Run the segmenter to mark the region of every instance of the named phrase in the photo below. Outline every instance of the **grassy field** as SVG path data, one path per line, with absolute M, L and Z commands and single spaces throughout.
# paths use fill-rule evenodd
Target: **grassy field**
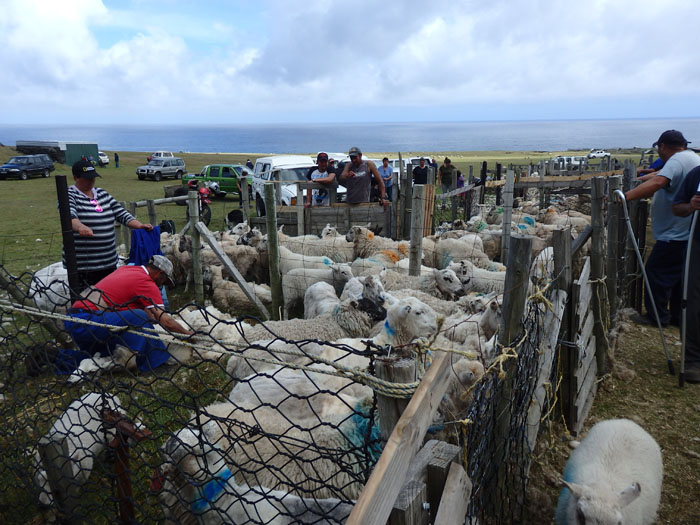
M 13 180 L 0 181 L 3 190 L 0 199 L 0 263 L 13 273 L 36 270 L 60 259 L 62 243 L 57 207 L 56 188 L 52 175 L 50 179 L 36 178 L 25 181 Z M 120 168 L 114 168 L 114 152 L 108 151 L 110 166 L 98 170 L 102 176 L 96 184 L 108 191 L 119 201 L 132 201 L 164 197 L 163 186 L 179 184 L 177 180 L 167 180 L 159 183 L 149 180 L 139 181 L 135 172 L 136 168 L 146 163 L 147 152 L 118 152 L 120 157 Z M 504 165 L 536 163 L 561 153 L 580 154 L 586 152 L 544 152 L 540 151 L 524 152 L 490 151 L 458 152 L 419 152 L 405 152 L 406 157 L 422 155 L 433 157 L 440 163 L 448 155 L 458 168 L 467 173 L 468 166 L 474 166 L 474 173 L 478 175 L 482 161 L 487 161 L 490 169 L 494 169 L 497 162 Z M 248 154 L 209 153 L 180 153 L 190 173 L 199 172 L 204 165 L 215 163 L 245 163 L 247 157 L 254 161 L 257 156 Z M 232 197 L 213 202 L 211 230 L 218 230 L 224 227 L 224 218 L 229 211 L 238 207 L 237 199 Z M 158 220 L 173 219 L 178 227 L 184 225 L 185 207 L 173 205 L 158 206 Z M 66 175 L 68 185 L 73 183 L 70 166 L 56 163 L 56 170 L 53 174 Z M 0 163 L 4 163 L 12 156 L 18 154 L 14 148 L 2 146 L 0 150 Z M 625 151 L 615 155 L 621 160 L 629 158 L 639 161 L 639 152 Z M 396 157 L 396 152 L 370 152 L 365 155 L 372 158 Z M 147 222 L 148 218 L 146 208 L 138 208 L 137 215 L 140 221 Z

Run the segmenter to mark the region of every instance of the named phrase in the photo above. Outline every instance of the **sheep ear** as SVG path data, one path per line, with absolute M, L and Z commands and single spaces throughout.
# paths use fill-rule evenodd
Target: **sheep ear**
M 283 223 L 280 227 L 279 225 L 278 231 L 279 233 L 283 233 L 284 224 Z
M 625 507 L 635 500 L 641 493 L 641 487 L 639 483 L 635 482 L 630 485 L 621 491 L 618 496 L 619 500 L 619 504 L 621 508 Z
M 565 480 L 561 479 L 560 482 L 567 488 L 568 488 L 577 499 L 581 497 L 583 493 L 582 486 L 579 485 L 575 483 L 565 481 Z

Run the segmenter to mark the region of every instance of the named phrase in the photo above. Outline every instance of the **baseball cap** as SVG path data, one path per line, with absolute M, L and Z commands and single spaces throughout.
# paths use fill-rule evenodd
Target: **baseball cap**
M 687 141 L 681 132 L 676 130 L 667 130 L 662 133 L 657 141 L 653 145 L 655 148 L 657 145 L 662 143 L 671 146 L 684 146 L 690 143 L 690 141 Z
M 444 163 L 451 163 L 451 161 L 447 156 L 444 160 Z
M 329 159 L 327 153 L 323 152 L 319 152 L 317 156 L 317 162 L 321 160 L 325 160 L 327 161 Z
M 362 156 L 362 152 L 361 152 L 360 148 L 356 147 L 351 147 L 348 154 L 350 157 L 357 156 Z
M 170 285 L 174 287 L 173 272 L 173 266 L 171 262 L 165 256 L 161 255 L 153 255 L 147 264 L 149 265 L 163 271 L 165 273 Z
M 87 160 L 79 160 L 72 165 L 72 174 L 79 177 L 86 178 L 91 178 L 100 177 L 91 162 Z

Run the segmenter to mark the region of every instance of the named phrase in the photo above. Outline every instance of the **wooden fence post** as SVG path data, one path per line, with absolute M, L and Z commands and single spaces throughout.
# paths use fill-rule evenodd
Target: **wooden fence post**
M 619 257 L 618 249 L 619 247 L 619 223 L 621 203 L 618 202 L 614 191 L 621 189 L 622 179 L 620 175 L 607 178 L 609 186 L 608 193 L 607 254 L 607 289 L 611 320 L 615 317 L 617 310 L 617 277 Z
M 416 361 L 412 358 L 400 358 L 392 356 L 386 357 L 382 356 L 375 360 L 375 375 L 379 378 L 394 383 L 410 383 L 417 380 L 416 373 Z M 382 440 L 387 441 L 410 400 L 385 396 L 381 394 L 377 396 L 377 406 Z
M 480 176 L 480 185 L 479 204 L 485 204 L 485 196 L 487 177 L 487 161 L 483 161 Z
M 188 191 L 188 197 L 189 215 L 190 219 L 189 224 L 189 228 L 192 244 L 192 270 L 194 282 L 195 302 L 201 305 L 204 303 L 204 297 L 203 280 L 201 258 L 200 254 L 201 244 L 200 233 L 195 226 L 199 219 L 199 196 L 197 191 Z
M 560 346 L 561 368 L 563 375 L 560 390 L 562 412 L 566 415 L 575 398 L 574 383 L 570 373 L 573 368 L 573 363 L 578 353 L 567 342 L 572 340 L 576 335 L 570 329 L 574 305 L 571 299 L 572 295 L 572 285 L 573 276 L 571 226 L 563 229 L 555 230 L 552 239 L 554 263 L 555 288 L 567 292 L 567 303 L 565 307 L 559 333 L 559 340 L 563 342 Z
M 270 183 L 265 183 L 264 187 L 267 231 L 268 241 L 268 249 L 270 280 L 272 303 L 272 320 L 280 320 L 280 309 L 283 304 L 282 297 L 281 278 L 279 262 L 279 251 L 277 223 L 276 206 L 275 202 L 276 198 L 274 184 Z
M 249 219 L 249 193 L 250 189 L 248 185 L 248 180 L 246 176 L 242 176 L 240 180 L 241 188 L 241 200 L 242 204 L 241 209 L 243 214 L 243 218 L 244 222 L 248 223 Z
M 399 188 L 399 175 L 402 171 L 400 167 L 398 174 L 394 169 L 392 172 L 391 201 L 391 222 L 390 237 L 395 240 L 397 238 L 399 214 L 397 214 L 397 207 Z M 400 160 L 400 166 L 401 164 L 401 158 Z
M 605 236 L 603 200 L 605 195 L 605 187 L 606 179 L 602 177 L 594 177 L 591 182 L 591 223 L 592 227 L 591 264 L 591 278 L 593 289 L 594 332 L 596 341 L 596 356 L 598 375 L 602 377 L 607 371 L 607 359 L 608 347 L 607 334 L 605 328 L 607 324 L 606 308 L 603 299 L 603 291 L 605 287 L 605 257 L 606 253 L 604 248 L 605 242 Z
M 305 222 L 305 202 L 303 193 L 303 189 L 300 183 L 297 183 L 296 186 L 297 192 L 296 199 L 297 221 L 297 235 L 301 236 L 307 234 Z M 312 192 L 312 188 L 307 188 L 307 192 Z
M 425 185 L 413 185 L 413 194 L 411 220 L 410 242 L 409 263 L 409 275 L 415 276 L 420 275 L 422 244 L 424 225 L 424 211 L 425 189 Z
M 509 169 L 506 174 L 506 181 L 504 191 L 504 212 L 502 224 L 501 249 L 501 261 L 507 261 L 508 259 L 509 243 L 510 239 L 512 216 L 513 201 L 514 185 L 514 173 L 512 169 Z
M 540 170 L 539 171 L 539 178 L 540 180 L 538 188 L 539 188 L 539 202 L 540 202 L 539 206 L 541 210 L 545 208 L 545 200 L 546 202 L 545 196 L 544 179 L 547 173 L 548 165 L 543 162 Z
M 502 189 L 500 186 L 496 188 L 496 206 L 500 206 L 502 203 Z M 495 180 L 500 181 L 502 178 L 502 166 L 500 163 L 496 163 L 496 169 Z
M 463 195 L 465 203 L 465 216 L 464 220 L 467 221 L 471 218 L 472 212 L 473 203 L 474 195 L 474 190 L 470 190 Z M 473 176 L 473 167 L 471 164 L 468 168 L 468 176 L 465 181 L 465 186 L 470 184 Z
M 402 233 L 401 238 L 406 240 L 410 238 L 411 226 L 411 212 L 412 214 L 411 205 L 412 192 L 413 184 L 412 175 L 408 169 L 404 176 L 405 180 L 402 184 L 402 203 L 403 207 L 402 226 Z

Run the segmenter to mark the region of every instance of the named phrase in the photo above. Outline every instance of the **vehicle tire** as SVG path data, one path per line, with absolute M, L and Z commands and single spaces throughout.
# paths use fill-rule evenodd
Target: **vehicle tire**
M 203 223 L 207 226 L 210 224 L 212 214 L 211 209 L 207 204 L 203 204 L 202 207 L 200 214 L 200 218 Z
M 160 172 L 156 172 L 154 176 L 154 180 L 157 182 L 160 182 L 162 180 L 162 176 Z
M 174 191 L 173 196 L 176 197 L 184 196 L 188 195 L 188 188 L 184 186 L 177 188 Z M 187 206 L 187 202 L 185 201 L 179 201 L 175 204 L 181 206 Z
M 21 172 L 20 177 L 21 180 L 27 180 L 28 178 L 28 176 L 26 172 Z
M 43 172 L 43 176 L 44 178 L 48 178 L 50 174 L 49 170 L 47 169 L 46 168 Z
M 138 178 L 138 180 L 145 180 L 146 177 L 144 175 L 140 175 L 139 173 Z
M 256 207 L 257 215 L 260 217 L 265 216 L 266 213 L 265 206 L 262 200 L 259 196 L 256 196 Z
M 182 179 L 183 173 L 182 171 L 177 171 L 176 176 L 175 178 L 178 179 Z

